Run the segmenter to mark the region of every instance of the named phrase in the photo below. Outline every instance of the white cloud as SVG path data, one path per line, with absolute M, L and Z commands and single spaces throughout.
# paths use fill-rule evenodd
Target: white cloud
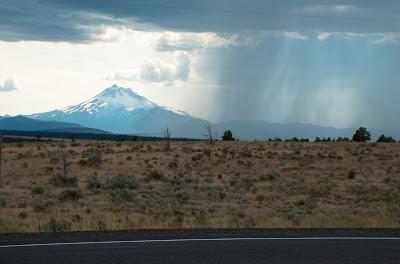
M 151 46 L 157 51 L 189 51 L 201 49 L 230 48 L 252 48 L 256 46 L 267 37 L 283 37 L 298 40 L 309 40 L 309 37 L 298 32 L 274 31 L 276 30 L 267 31 L 263 30 L 249 31 L 244 31 L 237 33 L 196 32 L 148 31 L 141 31 L 125 26 L 85 26 L 85 30 L 90 31 L 91 41 L 98 42 L 122 42 L 126 41 L 137 42 L 144 42 L 151 43 Z
M 365 33 L 343 32 L 321 32 L 317 37 L 318 40 L 322 42 L 327 40 L 332 36 L 334 36 L 345 39 L 359 38 L 363 38 L 371 41 L 371 43 L 376 45 L 395 44 L 399 44 L 400 42 L 400 34 L 398 33 Z
M 181 32 L 165 31 L 161 32 L 156 30 L 152 31 L 147 31 L 137 30 L 128 26 L 114 26 L 102 25 L 98 26 L 80 26 L 89 33 L 91 42 L 115 42 L 130 41 L 134 42 L 138 41 L 146 41 L 151 42 L 154 49 L 160 51 L 168 51 L 204 49 L 217 48 L 238 47 L 236 48 L 247 47 L 253 47 L 259 43 L 262 31 L 258 32 L 243 32 L 234 34 L 230 33 L 202 32 Z
M 135 81 L 139 80 L 138 75 L 139 77 L 139 73 L 137 69 L 133 70 L 121 70 L 111 74 L 109 74 L 103 78 L 104 80 L 109 81 Z
M 396 44 L 400 43 L 400 34 L 396 33 L 385 33 L 384 34 L 380 34 L 378 35 L 380 36 L 371 43 L 378 45 L 389 44 Z
M 302 8 L 297 10 L 298 11 L 308 14 L 313 15 L 334 14 L 339 14 L 348 13 L 353 11 L 357 8 L 356 7 L 352 5 L 314 5 L 310 6 L 306 6 Z
M 327 40 L 332 34 L 332 33 L 327 32 L 323 32 L 321 33 L 317 36 L 317 39 L 322 42 Z
M 276 36 L 281 36 L 292 39 L 299 40 L 309 40 L 309 37 L 305 35 L 303 35 L 298 32 L 281 32 L 276 34 L 278 35 Z
M 116 81 L 137 81 L 165 83 L 171 85 L 170 83 L 178 80 L 185 81 L 189 78 L 190 72 L 190 67 L 192 60 L 192 55 L 187 52 L 180 51 L 175 53 L 173 62 L 166 62 L 162 60 L 155 58 L 147 58 L 143 60 L 138 69 L 134 69 L 130 71 L 120 71 L 110 75 L 106 76 L 105 80 Z
M 115 27 L 107 26 L 80 26 L 83 28 L 88 31 L 91 39 L 91 41 L 110 42 L 118 42 L 128 37 L 134 33 L 134 31 L 128 28 L 120 26 L 113 26 Z
M 185 52 L 178 52 L 175 57 L 175 61 L 171 63 L 168 63 L 158 59 L 147 59 L 143 61 L 139 71 L 140 75 L 140 79 L 145 81 L 152 82 L 165 82 L 179 80 L 187 81 L 190 71 L 190 56 Z
M 211 32 L 195 33 L 183 32 L 164 32 L 159 38 L 155 45 L 155 49 L 163 51 L 172 50 L 191 50 L 196 49 L 215 48 L 238 47 L 247 47 L 252 46 L 258 41 L 254 37 L 244 34 L 234 34 L 223 36 L 219 34 Z
M 344 38 L 357 38 L 355 37 L 361 38 L 365 38 L 370 40 L 372 44 L 378 45 L 393 44 L 399 44 L 400 42 L 400 34 L 398 33 L 393 33 L 389 32 L 385 33 L 359 33 L 346 32 L 342 33 L 336 33 L 334 34 Z
M 16 86 L 12 78 L 10 78 L 6 80 L 2 83 L 0 83 L 0 92 L 8 92 L 12 91 L 17 90 Z
M 279 37 L 283 37 L 298 40 L 309 40 L 309 37 L 298 32 L 274 31 L 250 31 L 234 34 L 219 34 L 211 32 L 195 33 L 167 32 L 161 35 L 155 45 L 155 48 L 160 51 L 177 50 L 209 49 L 212 48 L 226 48 L 230 47 L 241 48 L 251 48 L 256 46 L 264 39 L 269 36 Z

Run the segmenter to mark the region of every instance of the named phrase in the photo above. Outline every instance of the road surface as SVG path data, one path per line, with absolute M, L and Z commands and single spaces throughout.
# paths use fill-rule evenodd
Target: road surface
M 333 230 L 199 230 L 158 230 L 137 232 L 106 232 L 100 233 L 92 232 L 57 234 L 0 235 L 0 263 L 120 263 L 246 263 L 400 263 L 400 230 L 359 230 L 355 231 Z

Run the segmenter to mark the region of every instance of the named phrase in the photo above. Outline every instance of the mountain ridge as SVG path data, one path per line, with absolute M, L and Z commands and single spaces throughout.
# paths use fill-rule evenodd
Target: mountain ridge
M 60 122 L 69 122 L 79 124 L 86 127 L 109 131 L 120 134 L 163 136 L 162 132 L 166 124 L 171 129 L 173 137 L 188 138 L 200 138 L 204 132 L 207 121 L 200 118 L 193 117 L 186 112 L 167 107 L 161 106 L 149 100 L 135 92 L 130 88 L 124 88 L 116 85 L 112 85 L 93 97 L 79 104 L 48 112 L 40 113 L 28 116 L 38 120 L 56 120 Z M 344 128 L 340 129 L 332 127 L 327 127 L 309 124 L 295 124 L 273 123 L 265 121 L 255 120 L 253 121 L 229 121 L 211 124 L 220 138 L 224 130 L 230 129 L 236 138 L 244 140 L 264 140 L 277 137 L 284 139 L 293 137 L 314 139 L 317 137 L 347 137 L 351 138 L 356 128 Z M 377 138 L 383 131 L 375 129 L 371 129 L 372 138 Z M 398 138 L 400 137 L 400 133 L 384 131 L 388 134 Z
M 0 118 L 0 130 L 32 131 L 55 132 L 85 133 L 100 134 L 108 134 L 109 132 L 102 130 L 81 126 L 80 124 L 52 121 L 45 121 L 32 119 L 24 116 L 19 115 L 19 116 Z

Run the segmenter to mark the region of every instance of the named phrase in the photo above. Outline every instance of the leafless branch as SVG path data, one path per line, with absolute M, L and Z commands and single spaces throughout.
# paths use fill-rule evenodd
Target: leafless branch
M 213 144 L 215 140 L 217 134 L 214 130 L 210 123 L 208 121 L 205 125 L 205 133 L 201 134 L 202 136 L 206 137 L 206 139 L 210 142 L 208 143 Z
M 165 127 L 163 131 L 163 136 L 166 142 L 166 150 L 169 151 L 170 151 L 170 140 L 172 133 L 167 125 L 165 125 Z

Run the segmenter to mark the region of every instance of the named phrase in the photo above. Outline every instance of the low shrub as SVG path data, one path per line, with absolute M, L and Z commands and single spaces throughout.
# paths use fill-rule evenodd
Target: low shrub
M 18 221 L 14 221 L 6 219 L 0 219 L 0 233 L 19 233 L 21 232 L 20 225 L 16 222 Z
M 244 148 L 239 151 L 239 155 L 245 157 L 251 157 L 252 155 L 252 154 L 251 150 L 247 148 Z
M 252 186 L 258 182 L 259 178 L 255 176 L 250 176 L 242 178 L 240 182 L 240 186 L 246 189 L 247 190 L 251 188 Z
M 181 192 L 176 193 L 176 200 L 177 198 L 178 202 L 183 203 L 187 202 L 189 199 L 189 195 L 188 193 L 184 191 L 179 191 Z
M 348 178 L 350 179 L 354 179 L 356 175 L 356 174 L 355 170 L 350 170 L 348 173 Z
M 90 152 L 88 157 L 86 158 L 88 159 L 82 159 L 79 161 L 79 165 L 81 166 L 98 167 L 100 166 L 102 162 L 102 158 L 100 154 L 97 152 Z
M 164 179 L 164 174 L 158 170 L 153 170 L 149 172 L 146 178 L 146 180 L 147 182 L 155 180 L 155 181 L 159 181 Z
M 49 157 L 49 164 L 53 165 L 57 164 L 60 160 L 60 159 L 59 155 L 54 154 L 50 154 L 52 155 Z
M 318 205 L 317 200 L 312 196 L 310 196 L 305 199 L 300 200 L 296 202 L 295 201 L 295 205 L 299 207 L 303 207 L 306 211 L 307 213 L 311 213 L 313 209 L 314 210 L 317 209 Z
M 41 231 L 48 232 L 55 232 L 53 233 L 59 232 L 63 232 L 70 231 L 71 227 L 71 223 L 69 221 L 61 219 L 53 218 L 49 221 L 49 222 L 44 225 L 41 226 Z
M 103 185 L 97 178 L 98 177 L 92 176 L 94 177 L 89 178 L 87 184 L 87 189 L 98 189 L 102 188 L 102 184 Z
M 264 194 L 258 194 L 257 196 L 256 194 L 256 199 L 258 202 L 262 202 L 262 201 L 266 200 L 266 199 Z
M 51 166 L 48 166 L 44 168 L 45 172 L 53 172 L 54 170 L 55 169 Z
M 72 222 L 80 222 L 82 218 L 79 214 L 73 214 L 71 218 L 72 218 Z
M 221 201 L 223 201 L 224 200 L 226 196 L 225 192 L 221 190 L 221 191 L 218 192 L 218 196 Z
M 307 215 L 313 214 L 318 207 L 318 204 L 316 200 L 311 196 L 307 198 L 293 202 L 287 202 L 279 206 L 277 209 L 278 212 L 283 215 L 289 220 L 291 221 L 293 225 L 297 226 L 301 224 L 301 223 Z
M 210 157 L 212 153 L 210 149 L 206 148 L 207 149 L 203 149 L 203 154 L 208 157 Z
M 3 193 L 0 193 L 0 208 L 2 208 L 6 207 L 7 203 L 7 194 Z
M 177 169 L 178 165 L 178 162 L 176 160 L 172 160 L 174 161 L 169 162 L 168 167 L 171 169 Z
M 115 189 L 111 191 L 112 200 L 115 202 L 116 201 L 133 201 L 136 195 L 136 194 L 135 190 L 123 188 L 125 189 Z
M 112 189 L 110 190 L 117 189 L 136 189 L 138 186 L 138 182 L 132 177 L 131 177 L 124 175 L 117 175 L 109 177 L 103 187 L 105 189 Z
M 61 192 L 58 198 L 61 201 L 76 201 L 82 198 L 82 193 L 80 189 L 78 188 L 70 188 Z
M 36 212 L 42 212 L 46 211 L 49 207 L 53 206 L 55 203 L 54 201 L 50 199 L 51 200 L 41 201 L 43 200 L 37 201 L 35 201 L 32 205 L 33 211 Z
M 265 175 L 263 175 L 259 176 L 259 180 L 262 181 L 272 181 L 277 179 L 278 177 L 279 176 L 273 173 L 274 172 L 270 172 Z
M 26 208 L 28 204 L 26 200 L 22 201 L 20 201 L 17 206 L 19 208 Z
M 39 194 L 43 194 L 45 190 L 45 187 L 42 185 L 36 184 L 38 185 L 34 185 L 31 189 L 31 194 L 35 194 L 33 195 Z
M 96 152 L 92 152 L 87 159 L 86 164 L 87 166 L 92 167 L 96 167 L 100 166 L 102 162 L 102 158 L 100 154 Z
M 198 154 L 193 156 L 192 155 L 192 159 L 191 157 L 192 161 L 198 161 L 202 159 L 203 157 L 203 155 L 202 154 Z
M 73 147 L 77 147 L 82 145 L 78 142 L 71 142 L 70 146 Z
M 22 211 L 18 214 L 18 218 L 25 219 L 28 217 L 28 213 L 26 211 Z
M 55 174 L 49 181 L 49 183 L 53 185 L 58 187 L 67 186 L 75 186 L 77 182 L 77 177 L 63 174 L 64 173 L 57 173 L 59 174 Z

